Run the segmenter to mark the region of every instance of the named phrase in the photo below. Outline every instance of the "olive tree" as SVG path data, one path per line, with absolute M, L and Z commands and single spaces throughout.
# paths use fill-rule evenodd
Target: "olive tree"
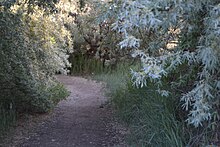
M 133 52 L 132 56 L 141 58 L 142 68 L 140 71 L 132 71 L 132 79 L 135 86 L 148 86 L 148 82 L 154 82 L 158 87 L 158 92 L 164 96 L 168 96 L 173 93 L 163 88 L 163 79 L 171 74 L 175 71 L 179 75 L 178 80 L 170 81 L 172 86 L 181 85 L 181 82 L 185 80 L 193 74 L 195 77 L 187 80 L 194 84 L 183 91 L 180 99 L 182 106 L 188 113 L 187 122 L 197 127 L 207 122 L 215 123 L 219 118 L 220 76 L 220 50 L 219 46 L 220 36 L 220 2 L 217 0 L 207 0 L 203 1 L 193 0 L 123 0 L 121 1 L 115 0 L 108 3 L 107 7 L 109 13 L 114 13 L 115 21 L 111 28 L 119 32 L 123 35 L 123 38 L 118 45 L 123 49 L 132 48 Z M 185 67 L 186 69 L 179 70 L 181 69 L 178 67 Z

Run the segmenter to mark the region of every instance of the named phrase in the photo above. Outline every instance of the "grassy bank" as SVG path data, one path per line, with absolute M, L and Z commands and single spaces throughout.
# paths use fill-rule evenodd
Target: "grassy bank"
M 219 140 L 217 137 L 219 133 L 215 133 L 216 128 L 212 128 L 216 124 L 195 128 L 194 126 L 187 124 L 186 120 L 187 118 L 187 113 L 182 108 L 180 100 L 180 89 L 174 88 L 170 85 L 170 81 L 174 78 L 176 73 L 173 73 L 172 77 L 168 77 L 164 79 L 164 84 L 163 88 L 171 92 L 168 97 L 164 97 L 158 94 L 156 85 L 148 81 L 148 87 L 138 88 L 134 87 L 131 81 L 130 69 L 137 69 L 140 67 L 139 64 L 129 64 L 129 62 L 119 64 L 115 70 L 108 73 L 98 74 L 94 76 L 95 81 L 96 80 L 104 81 L 107 85 L 107 94 L 111 97 L 111 101 L 117 111 L 118 116 L 122 121 L 127 123 L 131 132 L 127 139 L 127 143 L 132 147 L 137 147 L 141 146 L 145 147 L 152 146 L 174 147 L 191 146 L 208 146 L 213 145 L 214 147 L 218 144 Z M 179 87 L 183 89 L 188 87 L 190 80 L 185 80 L 189 82 L 184 83 Z
M 135 88 L 132 84 L 130 78 L 129 72 L 130 68 L 138 68 L 138 66 L 127 64 L 120 64 L 115 71 L 107 74 L 94 75 L 94 79 L 103 81 L 107 83 L 108 95 L 110 95 L 112 102 L 117 110 L 119 116 L 122 120 L 128 124 L 131 130 L 131 134 L 127 137 L 127 143 L 131 146 L 179 146 L 177 147 L 183 146 L 187 144 L 187 134 L 184 129 L 184 122 L 176 118 L 177 107 L 178 102 L 175 98 L 171 96 L 167 98 L 165 97 L 161 97 L 156 91 L 155 93 L 156 88 L 153 84 L 146 88 Z

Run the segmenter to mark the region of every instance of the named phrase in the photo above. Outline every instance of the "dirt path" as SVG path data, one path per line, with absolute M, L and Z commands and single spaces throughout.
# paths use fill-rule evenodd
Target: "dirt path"
M 103 93 L 103 84 L 82 78 L 76 77 L 58 76 L 58 78 L 68 89 L 71 93 L 67 100 L 60 102 L 53 112 L 50 117 L 49 117 L 34 129 L 28 133 L 28 135 L 18 144 L 15 146 L 24 147 L 94 147 L 125 146 L 123 142 L 123 138 L 125 131 L 117 122 L 113 116 L 111 107 L 105 104 L 107 100 Z

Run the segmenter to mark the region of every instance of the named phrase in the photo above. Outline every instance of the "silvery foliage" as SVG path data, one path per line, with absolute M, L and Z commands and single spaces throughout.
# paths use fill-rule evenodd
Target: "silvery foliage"
M 195 82 L 195 87 L 181 96 L 181 101 L 184 102 L 183 107 L 185 110 L 189 112 L 187 122 L 197 127 L 204 121 L 212 119 L 212 115 L 215 110 L 216 103 L 220 97 L 219 93 L 220 87 L 220 49 L 219 45 L 220 39 L 220 5 L 219 1 L 215 0 L 197 1 L 199 0 L 119 0 L 121 1 L 114 0 L 109 8 L 113 12 L 117 12 L 116 20 L 112 27 L 123 35 L 123 39 L 119 44 L 121 48 L 131 48 L 135 51 L 132 56 L 141 58 L 142 66 L 143 64 L 141 71 L 132 71 L 134 85 L 144 87 L 142 86 L 147 86 L 147 78 L 155 82 L 158 86 L 158 92 L 164 96 L 168 96 L 169 92 L 161 89 L 161 78 L 165 76 L 182 64 L 187 62 L 190 67 L 192 64 L 202 65 L 202 71 L 198 73 L 198 81 Z M 165 47 L 171 35 L 169 29 L 179 29 L 181 33 L 189 33 L 195 29 L 195 24 L 190 23 L 190 20 L 195 19 L 197 17 L 195 12 L 206 12 L 203 23 L 204 27 L 204 35 L 200 35 L 197 43 L 197 47 L 195 51 L 189 51 L 190 49 L 186 48 L 185 51 L 181 50 L 179 43 L 174 49 L 169 50 Z M 142 36 L 138 33 L 140 29 L 150 34 L 151 31 L 156 36 L 147 45 L 143 45 L 144 39 L 149 36 L 140 37 Z M 175 38 L 179 39 L 179 38 L 178 34 Z
M 7 101 L 11 100 L 15 103 L 16 107 L 21 107 L 25 109 L 30 109 L 37 112 L 46 112 L 55 105 L 53 98 L 58 92 L 53 92 L 59 85 L 56 79 L 54 78 L 55 72 L 67 73 L 68 72 L 66 68 L 70 66 L 67 53 L 72 52 L 72 45 L 71 36 L 64 26 L 63 22 L 60 19 L 60 13 L 54 13 L 50 15 L 47 15 L 45 10 L 37 6 L 32 6 L 33 13 L 28 13 L 29 8 L 28 1 L 21 1 L 17 5 L 17 3 L 6 9 L 4 6 L 0 6 L 0 28 L 1 32 L 0 43 L 0 76 L 1 86 L 0 84 L 1 93 L 0 97 Z M 62 87 L 58 90 L 63 90 Z

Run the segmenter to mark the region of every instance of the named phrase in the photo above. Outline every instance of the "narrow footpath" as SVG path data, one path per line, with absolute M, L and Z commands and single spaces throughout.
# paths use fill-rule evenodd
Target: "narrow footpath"
M 65 100 L 61 101 L 47 119 L 43 121 L 32 130 L 28 131 L 25 137 L 22 137 L 21 141 L 13 146 L 24 147 L 125 147 L 124 142 L 124 138 L 126 131 L 117 121 L 113 114 L 113 111 L 110 105 L 106 105 L 107 99 L 104 95 L 104 84 L 78 77 L 62 76 L 57 76 L 58 80 L 64 84 L 70 92 L 70 96 Z

